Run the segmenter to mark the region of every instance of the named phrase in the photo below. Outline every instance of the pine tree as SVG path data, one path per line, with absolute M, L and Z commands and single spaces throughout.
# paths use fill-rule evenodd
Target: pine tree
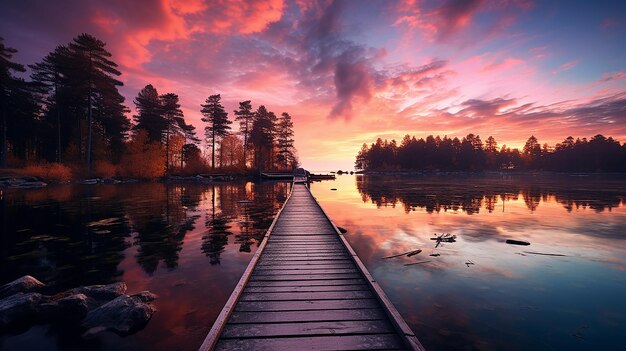
M 152 85 L 148 84 L 140 91 L 134 101 L 138 114 L 133 117 L 136 123 L 133 129 L 137 131 L 142 130 L 147 131 L 149 142 L 161 142 L 167 126 L 167 122 L 163 116 L 163 111 L 160 98 L 158 92 Z
M 122 74 L 116 68 L 118 64 L 108 59 L 113 55 L 105 49 L 106 44 L 102 41 L 89 34 L 81 34 L 69 44 L 69 54 L 73 60 L 72 70 L 74 74 L 74 82 L 79 84 L 72 89 L 78 89 L 87 101 L 87 133 L 86 160 L 87 170 L 90 174 L 92 167 L 92 152 L 94 121 L 99 122 L 104 134 L 108 134 L 104 122 L 108 122 L 116 126 L 120 130 L 127 129 L 129 124 L 123 114 L 127 110 L 123 105 L 124 99 L 116 88 L 123 85 L 120 81 L 114 78 Z
M 271 167 L 271 155 L 274 144 L 274 130 L 275 126 L 273 120 L 274 114 L 268 111 L 262 104 L 255 113 L 255 117 L 252 126 L 250 136 L 250 141 L 254 146 L 255 167 L 261 172 L 265 166 L 270 165 Z
M 246 168 L 247 160 L 247 156 L 248 142 L 254 118 L 254 114 L 252 110 L 251 100 L 247 100 L 239 103 L 239 110 L 234 111 L 235 116 L 236 114 L 235 120 L 239 122 L 239 133 L 243 138 L 243 162 L 244 168 Z
M 185 125 L 183 112 L 180 108 L 179 99 L 178 95 L 171 93 L 167 93 L 159 97 L 161 107 L 163 114 L 163 118 L 166 124 L 166 127 L 164 133 L 164 139 L 166 154 L 166 172 L 169 171 L 170 157 L 170 136 L 175 135 L 183 135 L 183 132 L 180 126 L 182 120 L 182 124 Z
M 4 39 L 0 36 L 0 112 L 2 116 L 2 154 L 0 160 L 0 167 L 5 168 L 7 165 L 8 141 L 7 136 L 7 120 L 9 119 L 8 112 L 8 106 L 10 97 L 15 91 L 20 89 L 23 85 L 21 80 L 17 79 L 13 76 L 12 72 L 24 72 L 25 70 L 24 66 L 20 64 L 11 61 L 12 57 L 18 50 L 4 45 Z
M 293 123 L 291 117 L 287 112 L 283 112 L 278 120 L 276 127 L 276 139 L 278 151 L 277 158 L 277 162 L 279 166 L 296 168 L 297 164 L 294 149 L 294 138 Z
M 215 146 L 217 138 L 223 137 L 229 135 L 230 125 L 232 122 L 228 120 L 228 115 L 224 108 L 220 103 L 221 97 L 219 94 L 208 96 L 205 104 L 201 105 L 201 112 L 204 116 L 201 120 L 209 124 L 205 128 L 205 133 L 207 140 L 211 143 L 212 151 L 212 162 L 211 166 L 214 171 L 215 167 Z
M 68 68 L 68 61 L 69 53 L 67 47 L 62 45 L 57 47 L 54 51 L 45 56 L 41 62 L 29 66 L 32 71 L 31 78 L 38 92 L 46 102 L 48 113 L 54 112 L 56 131 L 56 143 L 55 160 L 62 163 L 62 152 L 63 151 L 61 113 L 62 110 L 61 93 L 65 83 L 65 79 L 64 75 Z

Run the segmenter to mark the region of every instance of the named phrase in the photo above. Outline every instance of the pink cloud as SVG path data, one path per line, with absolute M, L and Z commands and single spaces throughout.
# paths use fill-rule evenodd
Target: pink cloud
M 556 74 L 567 71 L 575 67 L 578 63 L 578 61 L 577 60 L 573 60 L 562 64 L 556 69 L 552 71 L 552 74 Z

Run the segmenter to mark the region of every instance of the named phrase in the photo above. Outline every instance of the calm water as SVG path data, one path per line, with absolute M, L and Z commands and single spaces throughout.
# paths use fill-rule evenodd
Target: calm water
M 312 186 L 313 192 L 336 224 L 348 229 L 347 239 L 428 350 L 624 350 L 623 338 L 626 332 L 626 180 L 613 177 L 534 176 L 498 177 L 385 177 L 341 175 L 334 183 L 317 183 Z M 430 238 L 435 234 L 450 233 L 457 236 L 457 242 L 442 244 L 438 249 Z M 424 252 L 412 257 L 380 259 L 393 254 L 419 249 Z M 530 246 L 507 245 L 505 239 L 529 240 Z M 558 254 L 566 256 L 543 256 L 530 252 Z M 419 261 L 431 261 L 423 264 L 404 266 Z
M 348 229 L 348 240 L 428 350 L 620 350 L 626 327 L 626 272 L 626 180 L 609 177 L 460 177 L 385 177 L 341 175 L 336 180 L 312 184 L 312 191 L 337 225 Z M 1 205 L 0 284 L 29 273 L 60 290 L 80 285 L 126 281 L 130 292 L 149 290 L 160 296 L 155 302 L 158 310 L 145 329 L 127 338 L 105 332 L 93 340 L 82 341 L 75 331 L 44 325 L 12 335 L 0 336 L 1 350 L 196 350 L 239 279 L 273 217 L 289 191 L 288 183 L 235 183 L 212 186 L 148 184 L 104 186 L 60 186 L 37 190 L 3 191 Z M 430 238 L 436 233 L 455 233 L 458 241 L 437 247 Z M 388 259 L 382 257 L 419 248 L 424 251 L 417 256 Z M 503 243 L 508 238 L 531 241 L 531 246 L 514 246 Z M 557 254 L 566 256 L 543 256 L 529 252 Z M 404 264 L 422 261 L 430 262 L 408 266 Z
M 27 273 L 60 290 L 82 285 L 125 281 L 130 293 L 149 289 L 160 297 L 154 302 L 158 310 L 145 329 L 124 339 L 112 333 L 103 333 L 94 340 L 82 341 L 76 331 L 50 326 L 39 326 L 17 335 L 0 336 L 0 350 L 197 350 L 243 272 L 278 209 L 288 194 L 290 184 L 284 183 L 234 183 L 211 186 L 146 183 L 108 186 L 58 186 L 26 191 L 4 191 L 1 203 L 2 225 L 0 267 L 0 285 Z

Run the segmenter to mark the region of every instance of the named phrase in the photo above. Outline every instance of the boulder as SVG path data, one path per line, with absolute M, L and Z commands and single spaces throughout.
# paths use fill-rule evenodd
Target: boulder
M 0 299 L 18 293 L 25 293 L 39 291 L 46 285 L 30 275 L 26 275 L 0 287 Z
M 80 293 L 60 298 L 56 300 L 50 299 L 51 301 L 40 304 L 39 308 L 41 317 L 44 320 L 50 321 L 67 320 L 80 320 L 84 318 L 88 311 L 88 297 L 85 295 Z
M 151 302 L 155 300 L 157 297 L 157 295 L 148 291 L 144 291 L 137 293 L 130 296 L 130 297 L 139 299 L 141 301 L 145 303 Z
M 89 338 L 103 331 L 112 331 L 119 335 L 124 336 L 131 334 L 143 328 L 150 319 L 156 310 L 154 306 L 144 301 L 154 300 L 155 295 L 148 292 L 143 292 L 132 296 L 122 295 L 107 303 L 95 309 L 90 311 L 80 325 L 87 329 L 83 336 Z
M 18 324 L 30 322 L 36 318 L 39 304 L 42 299 L 42 295 L 38 293 L 21 293 L 21 292 L 0 300 L 0 328 L 4 328 L 8 326 L 14 326 Z
M 83 294 L 90 298 L 98 300 L 111 300 L 117 297 L 122 295 L 126 292 L 127 288 L 126 284 L 123 282 L 114 283 L 105 285 L 97 285 L 85 286 L 72 289 L 66 292 L 72 294 Z

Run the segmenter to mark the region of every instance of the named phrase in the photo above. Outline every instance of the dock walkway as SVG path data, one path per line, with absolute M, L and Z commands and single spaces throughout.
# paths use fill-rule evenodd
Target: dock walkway
M 420 343 L 349 245 L 304 184 L 294 183 L 291 194 L 274 220 L 263 241 L 201 347 L 200 351 L 215 350 L 380 350 L 424 350 Z

